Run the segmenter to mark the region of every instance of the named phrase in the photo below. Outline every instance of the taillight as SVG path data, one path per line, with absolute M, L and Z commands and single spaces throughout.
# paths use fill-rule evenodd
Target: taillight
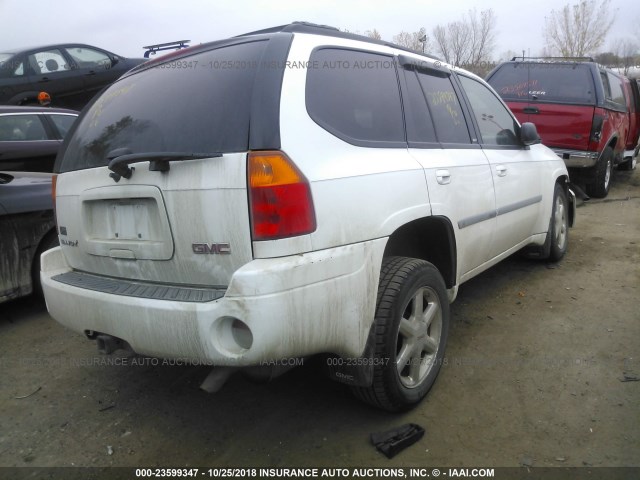
M 248 153 L 248 177 L 250 210 L 253 240 L 271 240 L 312 233 L 316 228 L 315 215 L 309 182 L 285 153 L 278 151 L 257 151 Z
M 601 141 L 602 137 L 602 130 L 604 122 L 604 113 L 597 109 L 593 116 L 592 124 L 592 128 L 590 134 L 590 141 L 597 144 Z

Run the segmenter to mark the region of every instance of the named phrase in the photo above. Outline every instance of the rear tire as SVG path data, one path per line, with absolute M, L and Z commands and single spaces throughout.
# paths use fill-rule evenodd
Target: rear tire
M 596 165 L 594 168 L 594 172 L 593 181 L 586 185 L 587 195 L 597 198 L 605 198 L 609 191 L 611 176 L 613 165 L 613 149 L 610 147 L 606 147 Z
M 384 259 L 381 272 L 375 320 L 374 377 L 371 387 L 353 387 L 354 394 L 362 400 L 376 407 L 392 412 L 410 409 L 424 398 L 434 383 L 443 361 L 449 326 L 449 304 L 444 282 L 438 270 L 426 261 L 403 257 L 390 257 Z

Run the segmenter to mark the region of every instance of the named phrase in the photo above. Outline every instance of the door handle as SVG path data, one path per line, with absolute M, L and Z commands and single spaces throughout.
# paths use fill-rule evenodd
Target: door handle
M 507 174 L 507 170 L 506 166 L 502 165 L 497 165 L 499 166 L 496 166 L 497 175 L 501 177 L 506 176 Z
M 444 185 L 449 184 L 451 181 L 451 175 L 449 171 L 447 170 L 436 170 L 436 177 L 437 181 L 439 184 Z
M 48 77 L 43 77 L 37 82 L 41 83 L 45 83 L 49 81 Z
M 538 114 L 540 113 L 538 108 L 536 107 L 524 107 L 523 110 L 524 113 L 531 114 Z
M 95 71 L 91 71 L 87 73 L 86 72 L 85 76 L 92 76 L 96 75 L 96 72 Z

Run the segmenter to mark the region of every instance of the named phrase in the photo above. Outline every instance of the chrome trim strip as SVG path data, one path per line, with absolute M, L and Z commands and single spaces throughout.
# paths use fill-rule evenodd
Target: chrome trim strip
M 528 206 L 533 205 L 542 201 L 542 195 L 538 195 L 538 196 L 523 200 L 497 209 L 497 216 L 503 215 Z
M 458 221 L 458 228 L 462 229 L 470 226 L 496 217 L 502 215 L 542 202 L 542 195 L 538 195 L 538 196 L 516 202 L 512 204 L 501 207 L 496 210 L 475 215 L 462 219 Z

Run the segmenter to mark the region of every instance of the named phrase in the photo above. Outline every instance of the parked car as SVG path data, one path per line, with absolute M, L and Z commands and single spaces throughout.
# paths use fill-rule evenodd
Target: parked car
M 637 84 L 632 85 L 627 78 L 601 66 L 590 60 L 513 59 L 497 66 L 487 77 L 487 81 L 503 97 L 520 122 L 534 122 L 544 144 L 550 147 L 563 158 L 570 171 L 572 178 L 586 184 L 588 194 L 595 197 L 604 197 L 608 194 L 612 169 L 616 164 L 626 168 L 634 168 L 634 153 L 640 134 L 640 99 L 637 94 Z
M 42 256 L 42 279 L 49 312 L 58 322 L 95 340 L 104 353 L 123 345 L 141 354 L 217 365 L 202 386 L 215 391 L 229 373 L 241 368 L 255 373 L 289 368 L 295 358 L 325 353 L 332 378 L 350 385 L 360 399 L 391 412 L 412 407 L 427 394 L 443 362 L 449 326 L 449 307 L 462 283 L 524 247 L 553 262 L 564 256 L 575 211 L 575 197 L 568 187 L 568 171 L 559 156 L 541 144 L 533 124 L 520 125 L 494 91 L 479 77 L 401 47 L 327 27 L 297 23 L 190 48 L 139 66 L 112 85 L 80 117 L 56 162 L 56 208 L 61 246 Z
M 124 73 L 135 66 L 145 61 L 145 59 L 129 59 L 99 48 L 82 44 L 60 44 L 0 53 L 0 104 L 17 105 L 37 105 L 38 92 L 45 91 L 51 96 L 53 106 L 80 110 L 102 89 L 113 82 Z
M 78 116 L 78 112 L 70 110 L 40 107 L 0 106 L 0 170 L 17 171 L 52 172 L 56 156 L 64 138 Z
M 41 291 L 39 279 L 40 273 L 40 253 L 59 244 L 55 228 L 55 220 L 51 195 L 51 173 L 7 172 L 0 172 L 0 255 L 0 303 L 32 293 Z

